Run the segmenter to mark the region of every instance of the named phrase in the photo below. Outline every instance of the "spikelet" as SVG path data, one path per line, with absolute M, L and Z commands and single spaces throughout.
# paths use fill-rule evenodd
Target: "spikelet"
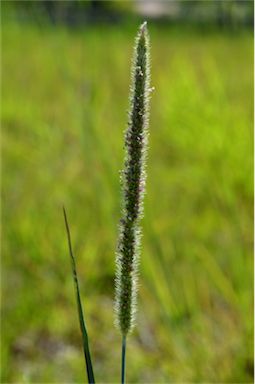
M 146 22 L 140 27 L 135 43 L 134 56 L 132 66 L 130 96 L 130 108 L 128 124 L 125 136 L 125 144 L 126 154 L 124 168 L 122 175 L 123 203 L 122 208 L 122 216 L 119 227 L 119 235 L 116 259 L 116 288 L 115 301 L 116 323 L 124 337 L 131 331 L 134 324 L 135 317 L 137 290 L 137 278 L 141 233 L 139 225 L 140 220 L 143 214 L 143 197 L 145 190 L 145 182 L 146 176 L 145 165 L 148 136 L 149 101 L 150 87 L 149 48 L 149 40 Z

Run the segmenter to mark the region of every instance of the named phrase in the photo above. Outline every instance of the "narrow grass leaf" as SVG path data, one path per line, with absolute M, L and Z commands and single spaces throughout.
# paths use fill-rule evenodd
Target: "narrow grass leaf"
M 63 211 L 67 235 L 69 251 L 71 259 L 73 276 L 76 293 L 78 311 L 80 327 L 82 335 L 83 341 L 83 347 L 86 365 L 87 375 L 89 384 L 94 384 L 95 382 L 92 363 L 89 347 L 88 333 L 87 332 L 84 318 L 83 313 L 82 305 L 80 296 L 80 292 L 78 279 L 76 269 L 76 265 L 74 255 L 72 249 L 71 236 L 68 223 L 66 212 L 63 206 Z

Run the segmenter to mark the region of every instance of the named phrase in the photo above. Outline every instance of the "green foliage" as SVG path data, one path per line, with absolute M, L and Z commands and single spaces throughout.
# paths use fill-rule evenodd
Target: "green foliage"
M 2 382 L 35 383 L 82 382 L 84 371 L 71 280 L 61 213 L 61 202 L 65 203 L 70 213 L 74 251 L 77 255 L 82 297 L 86 300 L 86 318 L 90 328 L 91 346 L 98 382 L 113 382 L 119 379 L 119 352 L 120 338 L 113 326 L 113 307 L 114 255 L 120 202 L 118 172 L 122 165 L 123 131 L 126 125 L 129 63 L 132 52 L 132 39 L 137 27 L 86 28 L 73 32 L 58 28 L 20 26 L 2 23 L 2 41 L 3 95 L 2 102 L 2 188 L 3 256 L 2 267 L 3 306 L 2 329 Z M 223 33 L 199 33 L 150 25 L 152 48 L 152 82 L 156 89 L 151 110 L 150 135 L 150 150 L 145 208 L 143 247 L 141 262 L 139 314 L 135 330 L 127 351 L 129 382 L 253 382 L 253 223 L 252 219 L 253 197 L 252 171 L 253 167 L 253 59 L 252 36 L 241 32 L 232 35 Z
M 76 264 L 72 248 L 71 235 L 65 209 L 63 206 L 63 211 L 66 230 L 67 233 L 68 247 L 71 260 L 72 270 L 75 289 L 77 305 L 80 328 L 82 336 L 83 343 L 83 347 L 88 383 L 91 384 L 95 383 L 92 363 L 89 346 L 89 340 L 84 317 L 82 304 L 80 295 L 80 291 L 78 278 L 76 268 Z

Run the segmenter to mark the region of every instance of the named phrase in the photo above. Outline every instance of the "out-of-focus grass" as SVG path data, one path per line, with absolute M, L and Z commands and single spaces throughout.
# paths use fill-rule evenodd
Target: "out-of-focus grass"
M 71 32 L 63 28 L 37 27 L 6 23 L 2 31 L 3 99 L 2 103 L 3 187 L 3 307 L 2 354 L 3 382 L 78 382 L 84 379 L 83 357 L 70 267 L 61 208 L 63 202 L 68 209 L 97 380 L 105 382 L 119 381 L 120 359 L 120 337 L 113 326 L 114 256 L 120 205 L 119 174 L 123 159 L 123 133 L 127 118 L 130 56 L 136 27 L 93 27 Z M 252 68 L 252 36 L 248 33 L 194 33 L 151 26 L 152 56 L 152 82 L 156 89 L 152 98 L 147 192 L 146 196 L 137 329 L 128 342 L 127 373 L 129 382 L 251 382 L 253 373 L 253 324 L 252 192 L 252 131 L 253 127 Z

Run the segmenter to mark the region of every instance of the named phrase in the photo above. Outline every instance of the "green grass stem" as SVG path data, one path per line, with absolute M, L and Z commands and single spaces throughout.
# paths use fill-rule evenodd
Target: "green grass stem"
M 121 368 L 121 384 L 124 384 L 125 382 L 125 378 L 126 362 L 126 336 L 123 336 L 122 339 L 122 351 Z

